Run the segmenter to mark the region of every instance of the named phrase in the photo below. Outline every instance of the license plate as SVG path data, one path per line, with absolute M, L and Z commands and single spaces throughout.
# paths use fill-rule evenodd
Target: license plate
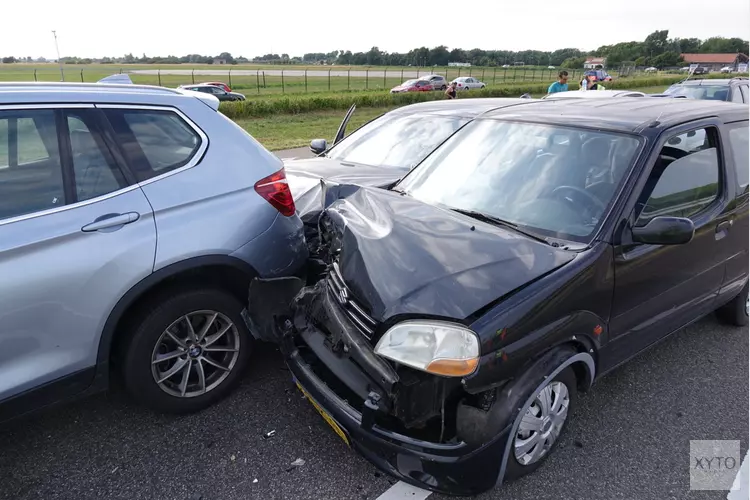
M 324 410 L 320 406 L 307 392 L 300 384 L 300 383 L 295 380 L 296 385 L 306 398 L 314 407 L 320 414 L 323 418 L 340 438 L 344 441 L 347 446 L 350 446 L 349 440 L 343 430 L 329 414 Z

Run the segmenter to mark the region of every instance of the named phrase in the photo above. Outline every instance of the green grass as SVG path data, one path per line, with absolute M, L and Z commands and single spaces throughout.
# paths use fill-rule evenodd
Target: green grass
M 345 111 L 336 110 L 334 111 L 317 111 L 293 115 L 276 115 L 263 118 L 247 119 L 239 119 L 235 121 L 246 130 L 268 149 L 274 151 L 308 146 L 311 140 L 317 138 L 325 138 L 328 142 L 332 140 L 344 116 Z M 358 108 L 353 115 L 346 130 L 350 133 L 368 121 L 398 106 L 381 108 Z M 665 86 L 656 86 L 631 89 L 649 93 L 657 93 L 664 90 Z M 536 94 L 532 97 L 540 97 L 544 94 Z

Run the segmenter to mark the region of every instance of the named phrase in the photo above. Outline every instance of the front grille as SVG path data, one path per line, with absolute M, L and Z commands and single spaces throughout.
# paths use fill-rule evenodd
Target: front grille
M 335 299 L 347 316 L 363 335 L 370 340 L 378 323 L 367 314 L 363 307 L 356 302 L 352 293 L 345 284 L 338 265 L 335 261 L 328 277 L 327 281 Z

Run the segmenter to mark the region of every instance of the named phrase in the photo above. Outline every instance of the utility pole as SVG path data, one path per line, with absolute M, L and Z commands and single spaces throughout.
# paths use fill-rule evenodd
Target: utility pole
M 58 62 L 61 76 L 61 81 L 64 81 L 64 73 L 62 63 L 60 56 L 59 48 L 56 35 L 56 31 L 52 29 L 53 37 L 54 35 L 55 44 L 57 55 Z

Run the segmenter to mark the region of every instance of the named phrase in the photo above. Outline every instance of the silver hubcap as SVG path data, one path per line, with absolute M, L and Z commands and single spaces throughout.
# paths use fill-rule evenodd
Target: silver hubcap
M 556 380 L 542 389 L 524 415 L 519 426 L 514 442 L 515 457 L 520 464 L 529 465 L 537 461 L 547 454 L 558 437 L 566 420 L 569 406 L 569 393 L 566 385 Z
M 239 357 L 240 341 L 239 333 L 234 323 L 221 313 L 209 310 L 201 310 L 184 315 L 172 323 L 161 335 L 153 351 L 151 365 L 153 378 L 163 391 L 173 396 L 186 398 L 202 395 L 219 386 L 229 375 Z

